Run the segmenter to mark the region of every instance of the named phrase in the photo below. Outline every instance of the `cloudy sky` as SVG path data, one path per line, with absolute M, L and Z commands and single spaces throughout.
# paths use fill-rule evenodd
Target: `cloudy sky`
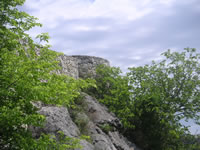
M 32 36 L 37 35 L 37 33 L 48 32 L 51 37 L 50 43 L 53 50 L 63 52 L 68 55 L 89 55 L 101 57 L 108 59 L 111 63 L 112 66 L 118 66 L 124 70 L 129 67 L 143 65 L 152 61 L 150 60 L 160 60 L 160 54 L 168 49 L 177 50 L 175 51 L 182 50 L 186 47 L 197 48 L 200 53 L 200 0 L 27 0 L 23 9 L 32 15 L 38 18 L 43 25 L 41 29 L 37 28 L 31 31 Z M 192 128 L 193 132 L 195 132 L 197 128 Z
M 89 55 L 102 57 L 108 59 L 112 65 L 121 67 L 123 69 L 133 66 L 143 65 L 152 61 L 160 59 L 160 54 L 168 49 L 177 50 L 183 50 L 183 48 L 188 47 L 200 49 L 200 0 L 55 0 L 28 0 L 25 4 L 24 9 L 32 15 L 36 16 L 43 25 L 43 28 L 39 29 L 35 29 L 30 32 L 34 35 L 43 32 L 48 32 L 51 37 L 50 43 L 53 49 L 69 55 Z

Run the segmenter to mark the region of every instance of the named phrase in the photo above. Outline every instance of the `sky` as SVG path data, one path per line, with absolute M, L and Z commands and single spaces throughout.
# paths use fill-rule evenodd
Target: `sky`
M 43 23 L 43 28 L 36 28 L 30 31 L 30 33 L 33 37 L 42 32 L 48 32 L 51 38 L 50 42 L 53 50 L 62 52 L 68 55 L 86 55 L 102 57 L 110 61 L 111 65 L 119 67 L 125 71 L 129 67 L 133 67 L 148 64 L 153 60 L 159 60 L 163 58 L 159 55 L 169 49 L 176 51 L 180 51 L 187 47 L 196 48 L 199 53 L 200 51 L 200 0 L 55 0 L 27 0 L 22 9 L 35 17 L 39 18 L 39 22 Z M 196 127 L 192 128 L 193 132 L 196 132 Z

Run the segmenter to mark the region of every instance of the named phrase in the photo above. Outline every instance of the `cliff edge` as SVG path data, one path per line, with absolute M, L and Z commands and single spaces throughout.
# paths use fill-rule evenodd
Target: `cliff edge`
M 64 55 L 63 55 L 59 57 L 60 63 L 60 65 L 62 68 L 60 72 L 66 75 L 68 75 L 77 79 L 80 78 L 94 77 L 96 74 L 96 67 L 101 64 L 103 64 L 109 66 L 110 66 L 110 64 L 108 60 L 98 57 L 93 56 L 75 55 L 70 56 Z
M 82 135 L 86 135 L 90 136 L 90 140 L 81 140 L 80 143 L 83 147 L 82 150 L 139 150 L 134 143 L 132 143 L 125 138 L 120 132 L 119 130 L 122 126 L 120 120 L 103 105 L 98 102 L 95 98 L 85 93 L 81 93 L 81 98 L 76 101 L 77 109 L 68 109 L 64 107 L 60 107 L 47 105 L 40 103 L 35 104 L 39 109 L 39 113 L 46 116 L 46 123 L 44 128 L 32 128 L 33 136 L 37 138 L 43 133 L 47 133 L 52 134 L 56 136 L 58 131 L 62 131 L 66 136 L 73 137 L 79 137 Z M 109 65 L 109 61 L 102 58 L 90 56 L 79 56 L 81 55 L 73 56 L 68 56 L 64 55 L 59 58 L 62 69 L 60 72 L 61 73 L 71 76 L 75 78 L 81 78 L 94 77 L 96 74 L 95 70 L 98 65 L 102 64 Z

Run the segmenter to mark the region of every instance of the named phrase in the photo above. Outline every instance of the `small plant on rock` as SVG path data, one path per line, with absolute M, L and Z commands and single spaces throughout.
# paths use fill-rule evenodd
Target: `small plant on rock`
M 110 131 L 114 131 L 114 127 L 110 125 L 107 123 L 103 124 L 100 124 L 99 127 L 104 131 L 102 132 L 109 133 Z

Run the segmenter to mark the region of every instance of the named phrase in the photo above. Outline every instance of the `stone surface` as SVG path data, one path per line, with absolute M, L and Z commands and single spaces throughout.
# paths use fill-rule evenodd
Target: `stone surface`
M 87 107 L 83 107 L 84 111 L 77 114 L 77 116 L 83 119 L 87 118 L 87 126 L 85 126 L 87 134 L 91 137 L 91 141 L 89 142 L 85 140 L 81 140 L 80 143 L 83 147 L 83 150 L 138 150 L 134 143 L 132 143 L 120 134 L 118 130 L 121 126 L 119 119 L 113 114 L 108 111 L 106 107 L 101 104 L 94 98 L 84 93 L 82 93 L 84 105 L 85 103 Z M 79 138 L 78 137 L 82 134 L 77 125 L 73 121 L 66 107 L 58 107 L 54 106 L 46 105 L 36 103 L 35 106 L 39 108 L 38 112 L 46 117 L 46 123 L 44 128 L 31 128 L 34 137 L 39 137 L 43 133 L 51 134 L 56 135 L 58 131 L 62 131 L 66 136 Z M 105 132 L 101 125 L 107 124 L 113 129 Z
M 85 140 L 82 140 L 81 139 L 80 144 L 82 147 L 82 149 L 80 150 L 95 150 L 94 146 L 90 143 Z M 78 150 L 80 149 L 75 149 Z
M 89 56 L 73 55 L 72 57 L 76 59 L 78 63 L 78 67 L 79 77 L 82 78 L 94 77 L 96 74 L 96 67 L 101 64 L 107 65 L 108 66 L 110 65 L 108 60 L 98 57 L 90 56 Z
M 93 78 L 96 74 L 96 67 L 101 64 L 103 64 L 109 66 L 109 61 L 105 59 L 97 57 L 92 56 L 88 56 L 74 55 L 72 56 L 62 55 L 57 59 L 60 61 L 60 65 L 62 68 L 59 73 L 60 73 L 73 77 L 77 79 L 78 78 L 86 78 L 90 77 Z
M 96 99 L 82 92 L 83 100 L 87 105 L 88 106 L 84 108 L 85 110 L 85 114 L 87 114 L 90 119 L 90 121 L 88 124 L 88 133 L 91 137 L 96 150 L 139 150 L 135 145 L 135 144 L 129 141 L 119 133 L 118 129 L 121 128 L 122 125 L 119 120 L 114 114 L 110 113 L 106 107 L 98 102 Z M 108 125 L 113 129 L 111 130 L 106 132 L 102 130 L 102 125 Z
M 60 72 L 60 73 L 76 78 L 76 79 L 79 78 L 78 65 L 78 60 L 77 62 L 76 58 L 70 56 L 64 55 L 62 55 L 59 57 L 60 65 L 62 68 Z
M 40 136 L 41 132 L 48 133 L 48 134 L 52 134 L 56 135 L 58 131 L 63 131 L 64 135 L 71 137 L 78 137 L 80 133 L 79 129 L 77 127 L 72 120 L 67 109 L 68 108 L 62 107 L 50 106 L 46 105 L 46 106 L 40 108 L 40 109 L 38 112 L 46 117 L 46 122 L 44 128 L 37 128 L 31 129 L 35 132 L 33 132 L 33 136 L 36 137 Z
M 84 100 L 87 104 L 87 109 L 86 107 L 88 114 L 88 115 L 94 123 L 99 124 L 103 124 L 107 123 L 118 128 L 120 128 L 122 125 L 119 120 L 113 113 L 107 111 L 109 110 L 105 107 L 105 106 L 101 104 L 94 98 L 84 93 L 82 95 L 84 96 Z
M 37 138 L 43 133 L 51 134 L 56 135 L 58 131 L 62 131 L 66 136 L 78 138 L 83 134 L 83 126 L 80 126 L 80 122 L 84 123 L 84 134 L 88 135 L 91 137 L 90 141 L 82 140 L 79 143 L 83 146 L 83 150 L 139 150 L 136 146 L 125 138 L 119 131 L 122 126 L 120 120 L 103 105 L 99 103 L 96 99 L 85 93 L 81 93 L 82 97 L 82 102 L 80 105 L 84 104 L 81 112 L 76 112 L 76 118 L 73 117 L 73 121 L 72 118 L 73 110 L 68 111 L 68 109 L 64 107 L 58 107 L 50 105 L 45 105 L 40 102 L 33 102 L 33 105 L 39 109 L 39 113 L 46 116 L 46 122 L 44 128 L 36 128 L 30 127 L 34 137 Z M 82 78 L 93 77 L 96 75 L 95 72 L 97 66 L 101 64 L 109 65 L 109 62 L 106 60 L 101 58 L 88 56 L 68 56 L 64 55 L 59 58 L 60 60 L 60 64 L 62 68 L 59 73 L 65 74 L 75 78 Z

